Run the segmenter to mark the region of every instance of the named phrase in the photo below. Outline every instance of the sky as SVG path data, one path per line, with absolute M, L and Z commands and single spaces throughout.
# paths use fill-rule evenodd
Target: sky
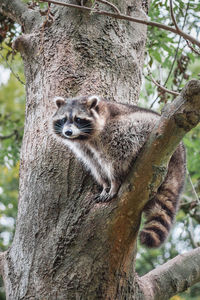
M 5 68 L 4 67 L 0 65 L 0 85 L 2 84 L 6 84 L 9 78 L 10 74 L 11 71 L 9 69 Z

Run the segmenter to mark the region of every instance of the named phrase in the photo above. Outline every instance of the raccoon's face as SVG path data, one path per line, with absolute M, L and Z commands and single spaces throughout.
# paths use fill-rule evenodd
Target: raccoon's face
M 75 140 L 87 139 L 91 137 L 94 133 L 96 129 L 99 117 L 100 119 L 99 113 L 99 109 L 98 105 L 100 100 L 97 96 L 93 96 L 89 97 L 84 97 L 69 99 L 65 99 L 60 97 L 56 97 L 55 100 L 58 109 L 56 113 L 53 118 L 53 129 L 56 134 L 63 138 L 70 139 L 70 140 L 77 139 Z

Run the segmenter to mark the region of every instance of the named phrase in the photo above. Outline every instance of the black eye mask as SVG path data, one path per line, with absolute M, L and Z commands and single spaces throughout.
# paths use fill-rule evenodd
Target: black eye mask
M 90 134 L 91 133 L 93 129 L 92 122 L 86 119 L 76 118 L 74 120 L 74 124 L 84 133 Z
M 53 128 L 56 134 L 61 135 L 62 133 L 62 129 L 64 125 L 67 121 L 67 120 L 66 116 L 65 118 L 58 120 L 54 121 L 53 126 Z

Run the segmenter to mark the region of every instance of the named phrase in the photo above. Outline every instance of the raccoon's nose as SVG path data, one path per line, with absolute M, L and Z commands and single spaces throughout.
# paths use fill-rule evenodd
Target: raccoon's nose
M 69 130 L 65 131 L 65 135 L 67 136 L 71 136 L 72 134 L 72 130 L 71 129 L 67 129 Z

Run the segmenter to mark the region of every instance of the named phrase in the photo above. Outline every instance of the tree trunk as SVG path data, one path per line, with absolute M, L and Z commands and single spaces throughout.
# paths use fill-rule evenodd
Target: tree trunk
M 175 294 L 200 281 L 200 247 L 184 255 L 180 255 L 138 279 L 134 270 L 137 234 L 142 210 L 152 191 L 156 191 L 161 181 L 163 166 L 167 165 L 172 154 L 185 134 L 200 122 L 200 80 L 191 80 L 173 102 L 166 107 L 160 119 L 152 131 L 142 151 L 124 182 L 117 198 L 109 203 L 100 204 L 94 203 L 94 196 L 98 191 L 97 185 L 81 165 L 64 146 L 57 141 L 52 133 L 51 119 L 56 109 L 53 96 L 69 97 L 78 95 L 99 94 L 116 101 L 137 103 L 141 80 L 141 73 L 146 35 L 146 26 L 130 23 L 92 14 L 78 10 L 55 7 L 51 8 L 54 15 L 54 21 L 50 12 L 42 19 L 37 10 L 28 10 L 21 0 L 0 0 L 0 11 L 22 25 L 25 34 L 16 40 L 15 47 L 21 52 L 25 66 L 27 94 L 26 121 L 21 157 L 19 209 L 15 237 L 11 247 L 6 253 L 0 253 L 0 271 L 3 276 L 8 300 L 25 299 L 84 299 L 142 299 L 149 300 L 166 299 Z M 141 21 L 145 16 L 149 1 L 115 1 L 122 13 L 135 16 Z
M 134 272 L 135 249 L 139 220 L 133 220 L 128 234 L 124 236 L 123 225 L 117 227 L 118 221 L 115 213 L 116 201 L 106 204 L 96 204 L 93 197 L 98 191 L 97 185 L 69 150 L 57 141 L 52 134 L 51 118 L 56 109 L 53 100 L 54 96 L 72 97 L 78 95 L 98 94 L 112 100 L 128 103 L 137 103 L 139 95 L 146 37 L 146 25 L 131 23 L 73 9 L 53 6 L 54 22 L 44 21 L 39 23 L 37 17 L 31 19 L 32 24 L 25 27 L 26 33 L 15 42 L 15 47 L 21 52 L 25 66 L 27 98 L 26 109 L 26 121 L 21 156 L 19 209 L 15 236 L 11 247 L 6 254 L 4 264 L 4 279 L 8 300 L 27 299 L 88 299 L 144 299 Z M 145 18 L 145 1 L 118 0 L 114 2 L 124 13 L 141 18 Z

